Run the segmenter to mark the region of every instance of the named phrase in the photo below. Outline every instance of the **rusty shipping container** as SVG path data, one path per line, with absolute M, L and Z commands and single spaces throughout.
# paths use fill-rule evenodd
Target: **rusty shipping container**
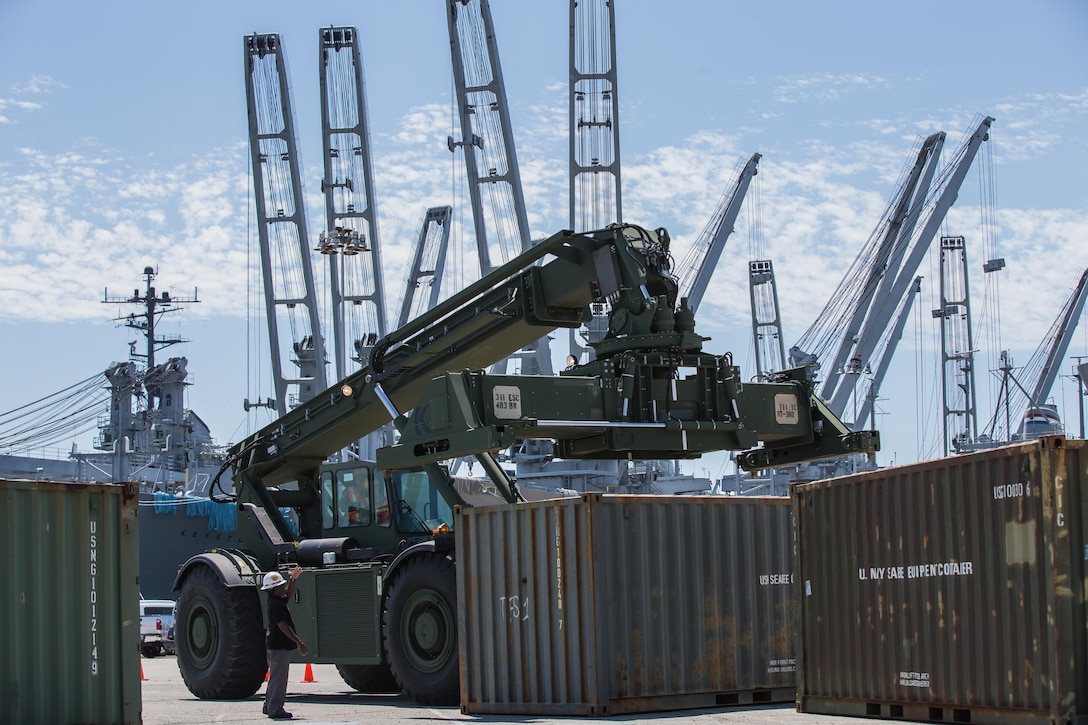
M 3 584 L 0 588 L 0 723 L 139 723 L 141 719 L 141 692 L 139 651 L 137 490 L 133 484 L 81 484 L 2 480 L 0 484 L 0 539 L 3 549 Z
M 799 627 L 798 711 L 931 721 L 987 723 L 1088 723 L 1088 543 L 1084 534 L 1088 513 L 1088 442 L 1048 436 L 1032 442 L 971 454 L 795 486 L 791 493 L 796 523 Z
M 459 509 L 456 523 L 462 710 L 467 713 L 595 716 L 740 704 L 792 701 L 795 694 L 791 578 L 793 561 L 791 516 L 788 498 L 738 498 L 699 496 L 610 496 L 589 493 L 580 498 L 551 500 L 513 506 Z

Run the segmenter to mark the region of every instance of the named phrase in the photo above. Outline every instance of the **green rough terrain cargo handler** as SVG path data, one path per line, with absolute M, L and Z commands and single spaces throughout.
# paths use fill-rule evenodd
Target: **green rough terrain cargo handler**
M 805 370 L 785 371 L 775 383 L 744 383 L 730 356 L 705 353 L 687 300 L 678 300 L 666 231 L 619 224 L 594 233 L 559 232 L 379 342 L 367 366 L 231 448 L 233 493 L 246 550 L 213 550 L 190 559 L 179 572 L 176 635 L 178 663 L 188 688 L 201 698 L 244 698 L 258 691 L 266 671 L 261 607 L 257 586 L 262 572 L 303 565 L 291 610 L 312 662 L 335 664 L 348 684 L 363 692 L 404 691 L 423 704 L 456 704 L 458 696 L 455 555 L 451 530 L 454 506 L 523 500 L 490 453 L 525 437 L 557 440 L 557 455 L 567 458 L 692 458 L 712 450 L 748 450 L 737 458 L 749 470 L 878 449 L 876 432 L 850 432 L 814 395 Z M 587 321 L 594 302 L 610 306 L 609 329 L 590 362 L 554 376 L 489 375 L 481 370 L 558 328 L 574 328 Z M 392 419 L 401 433 L 398 444 L 378 451 L 379 462 L 325 463 L 330 457 Z M 474 454 L 495 486 L 450 479 L 440 461 Z

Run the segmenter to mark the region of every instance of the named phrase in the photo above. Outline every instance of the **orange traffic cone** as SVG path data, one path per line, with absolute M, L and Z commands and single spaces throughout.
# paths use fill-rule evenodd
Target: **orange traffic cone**
M 305 667 L 304 677 L 302 681 L 304 683 L 313 683 L 318 681 L 314 677 L 311 663 L 307 663 Z
M 264 678 L 264 682 L 268 682 L 269 680 L 269 672 L 267 669 Z
M 140 666 L 140 677 L 142 681 L 144 681 L 148 680 L 144 672 L 144 670 L 141 661 Z

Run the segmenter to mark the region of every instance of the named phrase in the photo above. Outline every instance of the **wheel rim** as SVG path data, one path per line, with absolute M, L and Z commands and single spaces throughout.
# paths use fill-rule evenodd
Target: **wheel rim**
M 192 602 L 186 622 L 187 647 L 194 665 L 200 668 L 206 668 L 214 660 L 218 643 L 218 623 L 212 604 L 206 599 L 201 597 Z
M 441 668 L 450 657 L 454 646 L 454 622 L 452 613 L 446 602 L 437 592 L 430 590 L 422 590 L 414 593 L 406 604 L 402 621 L 401 638 L 405 645 L 404 650 L 414 668 L 423 672 L 434 672 Z

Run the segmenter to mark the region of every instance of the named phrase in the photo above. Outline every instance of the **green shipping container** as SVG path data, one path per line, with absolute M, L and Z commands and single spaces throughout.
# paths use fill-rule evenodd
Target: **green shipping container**
M 0 658 L 0 723 L 141 723 L 141 692 L 139 651 L 137 490 L 133 484 L 82 484 L 0 480 L 0 514 L 4 582 L 0 589 L 0 642 L 5 650 Z

